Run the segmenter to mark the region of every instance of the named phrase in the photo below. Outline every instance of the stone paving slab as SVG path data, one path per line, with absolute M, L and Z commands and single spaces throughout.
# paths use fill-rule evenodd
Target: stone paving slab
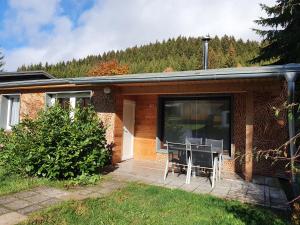
M 39 193 L 41 194 L 37 194 L 29 197 L 25 197 L 24 199 L 29 202 L 35 204 L 35 203 L 39 203 L 47 200 L 51 198 L 52 197 Z
M 66 191 L 55 188 L 47 187 L 40 187 L 33 189 L 34 191 L 43 195 L 45 195 L 51 197 L 55 197 L 59 198 L 60 197 L 68 194 L 68 192 Z
M 210 194 L 227 199 L 233 199 L 238 201 L 270 207 L 274 208 L 287 210 L 289 207 L 287 204 L 287 199 L 279 184 L 278 179 L 267 177 L 254 177 L 253 182 L 251 183 L 247 182 L 236 174 L 222 174 L 222 180 L 217 181 L 214 189 L 211 188 L 210 180 L 206 177 L 191 177 L 191 184 L 185 184 L 185 175 L 177 177 L 170 172 L 165 182 L 163 180 L 164 168 L 163 164 L 157 162 L 147 161 L 128 160 L 119 164 L 119 167 L 111 173 L 115 178 L 130 181 L 135 181 L 149 183 L 155 185 L 173 189 L 176 188 L 195 193 L 204 194 Z M 153 166 L 156 169 L 152 169 Z
M 27 219 L 27 216 L 21 214 L 16 212 L 12 212 L 10 213 L 4 214 L 0 216 L 0 225 L 11 225 L 19 223 Z
M 82 200 L 88 198 L 97 198 L 102 197 L 108 194 L 125 186 L 126 185 L 123 181 L 117 180 L 113 180 L 109 181 L 104 181 L 98 185 L 94 186 L 82 187 L 75 188 L 67 191 L 54 188 L 50 187 L 41 187 L 35 188 L 29 191 L 24 191 L 14 194 L 0 197 L 0 224 L 10 225 L 18 223 L 24 220 L 31 213 L 42 209 L 62 202 L 66 200 Z
M 28 207 L 29 206 L 33 204 L 25 200 L 19 199 L 18 200 L 5 204 L 5 207 L 10 209 L 13 210 L 18 210 L 22 208 Z
M 33 191 L 25 191 L 23 192 L 22 192 L 14 194 L 14 196 L 16 196 L 18 198 L 25 198 L 33 196 L 39 194 Z
M 180 188 L 180 189 L 191 192 L 198 188 L 200 184 L 196 184 L 195 183 L 191 184 L 183 184 Z
M 39 203 L 39 205 L 43 207 L 47 207 L 61 202 L 63 201 L 60 199 L 55 198 L 51 198 L 49 199 L 48 199 L 45 201 Z
M 36 205 L 31 205 L 27 207 L 17 210 L 17 212 L 23 215 L 27 215 L 31 213 L 39 210 L 43 208 L 42 206 L 38 205 L 34 204 Z
M 13 196 L 3 196 L 1 197 L 0 198 L 0 205 L 6 204 L 17 200 L 19 199 Z
M 6 209 L 8 208 L 0 207 L 0 215 L 2 215 L 10 212 L 10 210 Z

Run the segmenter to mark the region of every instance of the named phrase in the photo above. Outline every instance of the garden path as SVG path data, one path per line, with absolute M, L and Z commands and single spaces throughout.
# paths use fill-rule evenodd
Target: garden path
M 163 186 L 167 188 L 176 188 L 195 193 L 204 194 L 211 194 L 222 198 L 238 200 L 239 201 L 276 209 L 285 210 L 289 209 L 286 197 L 277 180 L 273 178 L 263 177 L 257 177 L 253 179 L 253 183 L 246 182 L 238 177 L 228 177 L 223 174 L 222 179 L 218 181 L 215 188 L 211 189 L 209 179 L 201 177 L 192 178 L 191 184 L 185 184 L 185 175 L 176 176 L 170 175 L 165 182 L 162 178 L 164 164 L 156 163 L 149 161 L 142 161 L 130 160 L 121 163 L 105 172 L 109 174 L 99 185 L 78 187 L 67 190 L 49 187 L 39 187 L 25 191 L 0 197 L 0 225 L 11 225 L 16 224 L 26 219 L 29 214 L 58 203 L 69 200 L 82 200 L 88 198 L 95 198 L 102 197 L 125 186 L 127 181 L 141 182 L 159 186 Z
M 11 225 L 16 224 L 26 219 L 29 214 L 31 213 L 61 202 L 68 200 L 82 200 L 88 198 L 93 198 L 102 197 L 112 192 L 125 186 L 125 182 L 116 179 L 112 180 L 108 180 L 106 179 L 99 184 L 92 186 L 78 187 L 67 190 L 49 187 L 39 187 L 29 190 L 3 196 L 0 197 L 0 225 Z

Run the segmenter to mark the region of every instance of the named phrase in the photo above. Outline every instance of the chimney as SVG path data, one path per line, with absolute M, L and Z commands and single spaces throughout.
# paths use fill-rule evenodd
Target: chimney
M 211 39 L 209 35 L 202 37 L 203 49 L 203 68 L 204 70 L 208 69 L 208 44 Z

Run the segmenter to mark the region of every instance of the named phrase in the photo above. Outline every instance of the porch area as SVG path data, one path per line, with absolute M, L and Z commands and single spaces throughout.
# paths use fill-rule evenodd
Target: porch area
M 185 183 L 186 175 L 175 173 L 173 176 L 170 172 L 165 182 L 163 178 L 165 163 L 161 161 L 135 160 L 131 159 L 117 164 L 110 173 L 114 178 L 122 180 L 140 182 L 175 189 L 179 189 L 190 192 L 201 194 L 209 194 L 226 199 L 237 200 L 243 202 L 281 210 L 288 210 L 289 208 L 286 196 L 284 192 L 281 188 L 278 179 L 272 177 L 254 176 L 252 182 L 247 182 L 236 174 L 232 173 L 222 173 L 222 179 L 217 181 L 215 186 L 212 190 L 210 180 L 206 177 L 200 176 L 192 177 L 190 185 Z
M 274 165 L 268 160 L 262 159 L 258 161 L 253 160 L 253 149 L 267 150 L 276 148 L 286 141 L 287 136 L 286 127 L 280 125 L 274 117 L 274 113 L 269 107 L 282 104 L 282 81 L 270 79 L 209 81 L 177 83 L 173 82 L 154 84 L 149 83 L 136 85 L 122 84 L 118 85 L 116 96 L 114 130 L 113 164 L 129 159 L 140 160 L 148 160 L 154 163 L 159 163 L 167 158 L 167 142 L 179 143 L 184 144 L 190 139 L 202 140 L 197 145 L 207 145 L 207 139 L 222 141 L 222 153 L 224 161 L 221 170 L 230 173 L 241 173 L 246 181 L 251 181 L 254 175 L 280 177 L 284 176 L 281 165 Z

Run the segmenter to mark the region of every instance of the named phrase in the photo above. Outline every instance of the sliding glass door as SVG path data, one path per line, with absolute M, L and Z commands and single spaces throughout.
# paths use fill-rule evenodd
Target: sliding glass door
M 204 141 L 206 138 L 222 140 L 224 141 L 224 150 L 230 150 L 230 125 L 231 121 L 230 110 L 230 97 L 207 97 L 203 98 L 199 97 L 179 97 L 175 98 L 161 98 L 162 133 L 162 139 L 165 144 L 166 141 L 184 143 L 186 138 L 202 138 Z

